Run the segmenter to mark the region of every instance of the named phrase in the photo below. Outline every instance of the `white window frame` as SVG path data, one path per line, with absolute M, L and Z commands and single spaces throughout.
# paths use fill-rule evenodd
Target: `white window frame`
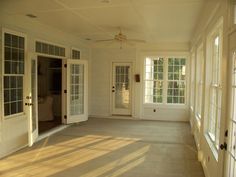
M 150 105 L 159 105 L 170 106 L 179 107 L 186 106 L 188 103 L 188 96 L 187 98 L 188 92 L 187 86 L 188 82 L 188 56 L 186 55 L 162 55 L 156 54 L 158 55 L 147 55 L 143 56 L 143 104 L 147 106 Z M 164 59 L 163 84 L 163 98 L 162 103 L 146 103 L 145 100 L 145 62 L 146 58 L 162 58 Z M 168 81 L 168 59 L 170 58 L 184 58 L 185 60 L 186 71 L 185 81 L 184 79 L 185 85 L 185 96 L 184 94 L 185 101 L 182 105 L 182 103 L 167 103 L 167 99 Z
M 2 86 L 2 96 L 1 94 L 2 100 L 2 115 L 3 119 L 9 119 L 17 117 L 20 117 L 25 115 L 25 108 L 24 104 L 25 100 L 24 101 L 25 95 L 25 89 L 24 87 L 26 86 L 25 75 L 26 71 L 27 53 L 26 54 L 27 48 L 27 35 L 23 33 L 6 28 L 2 28 L 2 63 L 2 71 L 1 76 L 2 74 L 2 82 L 1 80 Z M 24 74 L 5 74 L 5 54 L 5 33 L 10 33 L 8 34 L 19 36 L 24 38 Z M 4 76 L 8 76 L 6 75 L 13 76 L 22 76 L 23 78 L 23 94 L 22 92 L 23 100 L 23 111 L 18 113 L 12 114 L 5 116 L 4 105 Z
M 75 47 L 71 47 L 70 54 L 70 58 L 73 59 L 74 59 L 73 56 L 73 50 L 79 51 L 80 53 L 80 58 L 79 58 L 81 61 L 82 57 L 81 58 L 82 54 L 81 49 Z M 77 60 L 78 60 L 78 59 L 77 58 Z
M 203 100 L 204 86 L 204 57 L 203 48 L 203 44 L 200 44 L 198 48 L 197 47 L 197 52 L 196 69 L 196 91 L 195 108 L 195 116 L 198 122 L 199 126 L 201 125 L 201 121 L 200 121 L 202 117 Z
M 165 58 L 163 57 L 146 57 L 144 61 L 144 103 L 147 104 L 161 104 L 165 103 L 164 96 L 164 92 L 163 94 L 164 88 L 165 72 L 165 66 L 166 66 L 165 62 Z M 163 70 L 162 75 L 163 73 L 163 78 L 162 80 L 154 79 L 155 78 L 150 79 L 146 79 L 146 59 L 148 58 L 152 61 L 154 61 L 154 59 L 159 59 L 157 58 L 163 59 Z M 156 102 L 148 103 L 150 102 L 145 102 L 146 98 L 145 99 L 146 95 L 146 83 L 147 81 L 154 82 L 158 82 L 158 81 L 162 82 L 162 93 L 161 98 L 162 96 L 162 102 Z M 154 73 L 153 71 L 149 72 L 153 74 Z M 155 95 L 152 95 L 152 97 L 153 99 Z M 153 67 L 154 67 L 154 65 L 150 65 Z M 153 75 L 152 76 L 153 78 Z
M 205 133 L 206 139 L 216 159 L 218 159 L 219 144 L 220 132 L 221 107 L 222 103 L 222 88 L 221 84 L 222 84 L 221 76 L 222 72 L 221 73 L 222 63 L 222 59 L 223 37 L 223 18 L 220 18 L 220 19 L 216 25 L 212 28 L 213 30 L 208 34 L 207 39 L 207 61 L 206 72 L 207 78 L 206 83 L 207 81 L 207 86 L 206 88 L 208 92 L 206 96 L 207 110 L 206 112 L 205 110 L 205 115 L 206 121 L 205 119 L 204 124 L 206 124 L 205 129 Z M 212 91 L 210 90 L 215 90 L 216 92 L 216 107 L 217 111 L 214 113 L 216 113 L 215 120 L 216 125 L 215 126 L 215 132 L 213 135 L 210 131 L 210 127 L 211 107 L 210 109 L 212 99 L 211 98 Z M 213 47 L 215 40 L 218 35 L 219 39 L 219 57 L 218 70 L 214 70 L 213 66 L 214 64 L 213 55 Z M 213 78 L 214 72 L 218 72 L 216 74 L 218 78 L 218 81 L 214 83 Z
M 68 47 L 59 43 L 57 43 L 50 41 L 39 38 L 36 38 L 34 41 L 34 51 L 38 56 L 42 56 L 51 58 L 55 58 L 59 59 L 57 58 L 63 59 L 67 59 L 69 55 L 68 51 Z M 60 47 L 65 48 L 65 56 L 49 55 L 50 54 L 40 53 L 36 52 L 36 42 L 46 43 L 47 44 L 56 46 Z
M 190 65 L 191 63 L 190 78 L 190 86 L 191 90 L 190 95 L 191 93 L 190 98 L 190 107 L 192 111 L 194 111 L 195 97 L 195 73 L 196 61 L 195 56 L 195 52 L 193 49 L 191 57 L 191 61 Z

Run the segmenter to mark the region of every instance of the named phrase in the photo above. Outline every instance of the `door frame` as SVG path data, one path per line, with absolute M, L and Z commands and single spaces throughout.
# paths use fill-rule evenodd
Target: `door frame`
M 227 145 L 227 149 L 228 150 L 224 151 L 224 160 L 223 164 L 224 164 L 223 170 L 223 174 L 225 177 L 229 177 L 228 176 L 230 172 L 230 159 L 229 152 L 231 147 L 230 146 L 231 137 L 232 123 L 233 115 L 234 107 L 236 104 L 236 103 L 234 103 L 235 98 L 234 98 L 236 95 L 233 94 L 233 75 L 232 75 L 235 63 L 234 64 L 233 58 L 234 60 L 234 54 L 236 57 L 236 48 L 234 48 L 229 51 L 229 65 L 230 67 L 227 74 L 229 74 L 228 84 L 229 86 L 227 90 L 229 94 L 228 93 L 227 101 L 228 99 L 227 104 L 229 104 L 227 111 L 228 112 L 227 117 L 225 121 L 226 122 L 225 127 L 225 131 L 228 131 L 228 136 L 224 138 Z M 236 107 L 235 110 L 236 112 Z
M 35 52 L 37 53 L 35 53 L 37 57 L 37 61 L 38 63 L 38 58 L 41 57 L 45 58 L 61 60 L 62 66 L 61 70 L 62 74 L 62 78 L 61 80 L 62 84 L 61 91 L 61 110 L 62 108 L 61 117 L 61 124 L 65 124 L 66 123 L 65 120 L 66 120 L 64 116 L 65 114 L 66 116 L 66 112 L 65 110 L 67 109 L 63 108 L 66 106 L 63 101 L 66 100 L 66 96 L 64 92 L 65 89 L 66 91 L 66 87 L 63 85 L 66 85 L 66 81 L 65 77 L 66 77 L 67 68 L 65 66 L 66 62 L 66 58 L 64 57 L 56 56 L 39 53 Z M 38 92 L 38 82 L 37 84 L 37 94 Z M 38 107 L 37 108 L 38 110 Z
M 133 84 L 134 86 L 133 81 L 134 83 L 133 76 L 133 69 L 134 65 L 132 60 L 113 60 L 112 62 L 111 60 L 110 67 L 110 82 L 109 86 L 110 98 L 110 116 L 124 116 L 133 117 L 134 113 L 134 93 Z M 116 64 L 114 63 L 128 64 L 130 67 L 130 95 L 131 93 L 130 100 L 131 98 L 130 105 L 131 103 L 130 108 L 130 115 L 114 114 L 113 111 L 113 95 L 112 91 L 113 83 L 113 64 Z
M 31 97 L 31 98 L 26 100 L 29 104 L 33 104 L 32 100 L 32 92 L 31 94 L 32 88 L 32 60 L 35 60 L 36 64 L 35 67 L 36 76 L 35 80 L 36 88 L 35 105 L 29 106 L 25 109 L 27 109 L 28 125 L 28 145 L 31 146 L 35 143 L 37 139 L 39 134 L 38 123 L 38 84 L 37 67 L 37 63 L 38 59 L 36 54 L 34 53 L 29 53 L 29 54 L 27 58 L 26 67 L 27 65 L 26 72 L 27 73 L 26 76 L 27 80 L 26 84 L 27 88 L 25 89 L 27 93 L 27 96 Z M 36 128 L 33 133 L 33 128 L 32 124 L 33 120 L 32 106 L 35 106 L 36 108 L 36 115 L 35 119 L 36 123 Z

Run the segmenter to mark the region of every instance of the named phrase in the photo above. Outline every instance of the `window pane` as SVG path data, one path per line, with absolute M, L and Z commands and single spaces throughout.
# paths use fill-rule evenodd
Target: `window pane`
M 10 104 L 8 103 L 6 104 L 4 104 L 4 115 L 7 116 L 11 114 L 10 109 Z
M 163 79 L 164 63 L 164 59 L 162 58 L 146 58 L 145 63 L 145 77 L 146 81 L 144 82 L 145 86 L 145 103 L 162 103 L 163 101 L 162 94 L 163 96 Z
M 12 47 L 18 48 L 19 44 L 18 40 L 18 36 L 14 35 L 12 35 Z
M 23 37 L 19 37 L 19 48 L 24 49 L 24 38 Z

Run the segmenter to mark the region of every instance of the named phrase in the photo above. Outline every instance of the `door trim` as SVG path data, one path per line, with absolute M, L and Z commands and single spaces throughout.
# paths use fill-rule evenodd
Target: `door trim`
M 122 117 L 124 116 L 133 117 L 134 114 L 133 110 L 134 112 L 134 96 L 133 89 L 134 91 L 133 86 L 134 85 L 133 83 L 134 81 L 132 75 L 133 77 L 133 61 L 129 60 L 122 60 L 116 61 L 118 60 L 113 60 L 112 62 L 111 60 L 110 67 L 110 82 L 109 86 L 110 98 L 110 116 L 122 116 Z M 130 105 L 131 103 L 130 108 L 130 114 L 126 115 L 128 114 L 114 114 L 113 111 L 113 95 L 112 91 L 113 83 L 113 64 L 114 64 L 117 63 L 128 64 L 130 67 L 130 95 L 131 93 L 130 100 L 131 98 Z

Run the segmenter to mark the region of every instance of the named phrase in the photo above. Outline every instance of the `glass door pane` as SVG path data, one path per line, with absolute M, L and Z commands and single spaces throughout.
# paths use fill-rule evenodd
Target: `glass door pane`
M 84 113 L 84 65 L 80 64 L 71 64 L 70 67 L 71 74 L 70 87 L 70 115 L 79 115 Z
M 67 96 L 66 94 L 67 100 L 67 124 L 70 123 L 74 123 L 78 122 L 85 121 L 88 119 L 88 72 L 87 68 L 88 68 L 86 60 L 75 60 L 71 59 L 66 61 L 68 66 L 67 69 Z
M 130 99 L 129 80 L 129 72 L 130 66 L 116 66 L 116 70 L 115 90 L 115 108 L 124 108 L 128 109 L 130 106 Z

